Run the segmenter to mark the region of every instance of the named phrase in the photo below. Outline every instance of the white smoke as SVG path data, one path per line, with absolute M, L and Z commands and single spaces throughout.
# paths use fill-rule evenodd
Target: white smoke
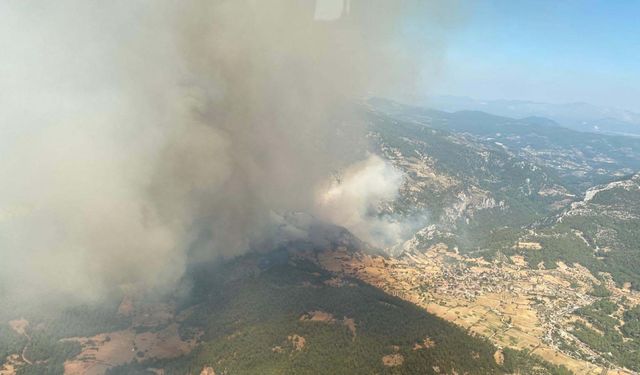
M 318 210 L 322 218 L 347 228 L 361 239 L 379 248 L 386 248 L 400 243 L 407 235 L 407 224 L 401 219 L 394 215 L 381 213 L 381 205 L 387 204 L 398 198 L 403 180 L 403 173 L 388 162 L 375 155 L 371 155 L 365 160 L 354 164 L 345 169 L 343 173 L 331 183 L 327 190 L 321 193 L 317 200 Z

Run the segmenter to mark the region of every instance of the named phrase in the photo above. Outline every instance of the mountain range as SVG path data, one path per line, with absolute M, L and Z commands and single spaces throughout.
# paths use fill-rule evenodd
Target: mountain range
M 517 100 L 478 100 L 467 97 L 451 96 L 434 96 L 429 98 L 425 104 L 432 108 L 451 112 L 467 110 L 480 111 L 496 115 L 515 118 L 544 117 L 552 120 L 562 126 L 580 131 L 640 136 L 640 113 L 624 109 L 600 106 L 582 102 L 559 104 Z

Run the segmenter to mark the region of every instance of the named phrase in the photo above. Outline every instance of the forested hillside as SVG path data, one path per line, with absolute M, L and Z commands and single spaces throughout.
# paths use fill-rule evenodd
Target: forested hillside
M 255 256 L 247 256 L 218 273 L 212 273 L 203 268 L 193 271 L 195 286 L 191 299 L 193 312 L 180 329 L 185 333 L 202 332 L 202 344 L 190 354 L 178 360 L 152 362 L 112 369 L 109 374 L 128 374 L 135 368 L 142 370 L 149 367 L 164 368 L 168 374 L 182 374 L 211 366 L 219 374 L 315 374 L 320 373 L 343 374 L 429 374 L 444 373 L 495 374 L 514 372 L 548 374 L 563 374 L 568 372 L 521 352 L 506 350 L 503 364 L 497 364 L 494 356 L 497 349 L 486 340 L 468 335 L 460 328 L 425 312 L 419 308 L 354 279 L 337 279 L 328 272 L 305 260 L 294 256 L 263 271 L 247 271 L 255 261 Z M 230 281 L 229 277 L 238 272 L 249 274 L 246 278 Z
M 567 370 L 553 366 L 525 353 L 507 349 L 501 352 L 499 361 L 494 358 L 498 349 L 484 339 L 470 335 L 460 328 L 432 315 L 417 307 L 354 279 L 341 279 L 290 252 L 277 251 L 268 255 L 252 254 L 221 264 L 201 264 L 191 270 L 184 282 L 192 286 L 188 295 L 170 297 L 165 303 L 173 304 L 172 318 L 147 324 L 140 323 L 151 318 L 135 313 L 127 318 L 120 312 L 110 310 L 106 307 L 77 309 L 46 320 L 33 315 L 25 332 L 30 338 L 23 338 L 4 323 L 1 337 L 3 354 L 21 353 L 27 345 L 25 354 L 33 364 L 21 363 L 17 374 L 62 374 L 64 360 L 94 363 L 101 350 L 110 346 L 122 336 L 123 323 L 131 325 L 133 335 L 151 338 L 177 323 L 181 342 L 192 340 L 197 343 L 183 355 L 153 357 L 153 348 L 145 350 L 136 337 L 133 342 L 138 351 L 132 362 L 116 363 L 106 369 L 108 374 L 153 374 L 154 369 L 164 369 L 166 374 L 197 374 L 204 368 L 210 368 L 218 374 L 314 374 L 321 373 L 344 374 L 432 374 L 443 373 L 498 374 L 518 372 L 532 374 L 567 374 Z M 92 336 L 100 330 L 105 333 L 79 342 L 59 341 L 62 337 L 80 335 Z M 99 348 L 95 355 L 77 354 L 94 346 Z M 154 313 L 144 307 L 144 301 L 135 301 L 145 315 Z M 76 327 L 66 324 L 71 316 L 81 325 Z M 84 322 L 94 324 L 94 328 L 81 326 Z

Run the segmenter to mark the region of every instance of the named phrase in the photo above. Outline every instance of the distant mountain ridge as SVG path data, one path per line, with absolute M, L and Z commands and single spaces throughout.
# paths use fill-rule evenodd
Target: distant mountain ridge
M 478 100 L 468 97 L 446 96 L 435 96 L 428 99 L 426 106 L 440 110 L 451 112 L 470 110 L 482 111 L 491 114 L 521 119 L 534 116 L 548 118 L 563 126 L 576 130 L 590 132 L 640 136 L 640 114 L 629 110 L 610 107 L 603 107 L 581 102 L 558 104 L 516 100 Z
M 466 134 L 485 144 L 502 148 L 506 151 L 537 165 L 553 168 L 564 180 L 563 184 L 573 192 L 583 191 L 590 187 L 610 181 L 632 173 L 640 168 L 640 138 L 582 132 L 563 127 L 548 118 L 534 116 L 518 119 L 495 115 L 480 111 L 465 110 L 456 112 L 449 112 L 421 107 L 406 105 L 381 98 L 373 98 L 367 103 L 373 110 L 395 119 L 422 127 L 426 126 L 431 128 L 459 134 Z

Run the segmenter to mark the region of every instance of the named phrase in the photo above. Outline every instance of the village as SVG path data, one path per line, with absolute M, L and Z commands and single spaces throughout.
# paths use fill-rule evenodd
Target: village
M 469 258 L 449 249 L 444 244 L 439 244 L 422 253 L 407 253 L 397 259 L 349 252 L 345 250 L 328 251 L 308 256 L 326 269 L 344 277 L 353 277 L 382 289 L 392 295 L 413 303 L 438 316 L 466 329 L 471 333 L 486 337 L 500 348 L 508 347 L 525 350 L 553 363 L 563 364 L 576 373 L 585 374 L 634 374 L 629 370 L 620 368 L 590 348 L 571 334 L 572 322 L 584 320 L 575 311 L 594 302 L 597 298 L 590 294 L 594 284 L 601 282 L 586 269 L 578 264 L 569 266 L 560 262 L 556 269 L 530 268 L 522 256 L 507 257 L 500 254 L 495 261 L 489 262 L 481 258 Z M 612 298 L 623 298 L 633 304 L 640 303 L 640 293 L 616 287 L 614 283 L 605 278 L 606 288 L 612 292 Z M 535 251 L 536 243 L 517 244 Z

